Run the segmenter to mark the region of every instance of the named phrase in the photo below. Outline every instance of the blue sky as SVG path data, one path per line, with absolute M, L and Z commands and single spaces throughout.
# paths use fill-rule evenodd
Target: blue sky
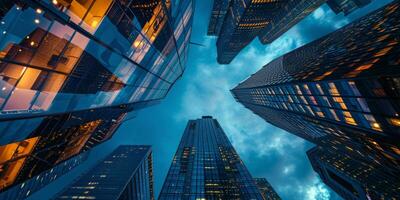
M 206 36 L 209 16 L 212 4 L 210 0 L 198 0 L 196 4 L 195 19 L 193 29 L 192 42 L 201 43 L 206 47 L 192 46 L 186 70 L 181 80 L 179 80 L 163 102 L 155 106 L 141 110 L 129 116 L 137 115 L 135 119 L 125 122 L 110 141 L 95 148 L 91 153 L 90 160 L 36 194 L 29 199 L 46 199 L 52 195 L 82 172 L 89 169 L 95 162 L 102 158 L 120 144 L 149 144 L 153 146 L 155 192 L 157 197 L 186 125 L 187 120 L 201 117 L 203 115 L 211 115 L 218 120 L 246 165 L 254 177 L 266 177 L 283 199 L 307 199 L 311 200 L 340 199 L 337 195 L 321 182 L 317 174 L 313 172 L 305 153 L 313 145 L 299 138 L 267 123 L 235 101 L 229 90 L 273 59 L 300 46 L 318 38 L 339 28 L 359 17 L 391 1 L 389 0 L 378 0 L 348 16 L 336 15 L 325 5 L 318 9 L 284 35 L 270 45 L 261 45 L 257 39 L 244 49 L 236 59 L 229 65 L 219 65 L 216 61 L 216 55 L 215 38 Z

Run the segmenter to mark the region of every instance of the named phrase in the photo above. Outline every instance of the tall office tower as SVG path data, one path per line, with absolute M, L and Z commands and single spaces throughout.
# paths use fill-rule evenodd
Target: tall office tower
M 338 151 L 348 153 L 361 161 L 376 163 L 385 167 L 387 173 L 394 174 L 400 170 L 400 148 L 398 142 L 400 130 L 400 104 L 398 100 L 400 93 L 400 61 L 399 57 L 400 49 L 399 37 L 400 1 L 395 1 L 380 9 L 326 36 L 275 59 L 232 90 L 233 94 L 238 101 L 268 122 L 285 130 L 321 146 L 331 146 Z
M 351 13 L 355 10 L 359 8 L 363 7 L 372 2 L 372 0 L 327 0 L 327 3 L 330 8 L 337 14 L 341 13 L 342 12 L 345 14 L 343 15 L 347 15 Z
M 66 187 L 63 191 L 56 195 L 55 199 L 88 199 L 111 200 L 117 200 L 121 199 L 128 200 L 134 200 L 138 199 L 143 200 L 154 200 L 153 183 L 152 160 L 152 152 L 150 146 L 122 145 L 116 149 L 103 160 L 98 163 L 95 167 L 80 177 L 69 186 Z
M 110 138 L 122 122 L 128 113 L 158 102 L 164 98 L 174 83 L 182 74 L 186 64 L 194 7 L 193 1 L 163 1 L 159 0 L 149 1 L 128 0 L 124 1 L 112 0 L 59 0 L 53 1 L 16 0 L 12 1 L 0 1 L 7 6 L 1 8 L 0 25 L 0 167 L 0 193 L 62 163 L 72 157 Z
M 86 151 L 71 158 L 61 164 L 57 165 L 52 168 L 42 172 L 38 175 L 37 175 L 26 181 L 16 185 L 13 187 L 1 193 L 0 194 L 0 199 L 8 200 L 6 199 L 15 200 L 25 200 L 28 196 L 44 187 L 59 177 L 71 171 L 71 170 L 79 165 L 87 159 L 89 152 L 90 151 Z
M 230 6 L 231 0 L 214 0 L 213 5 L 212 12 L 211 10 L 211 15 L 208 28 L 207 35 L 218 36 L 221 30 L 226 14 Z
M 258 188 L 259 189 L 264 200 L 282 200 L 272 187 L 269 183 L 266 178 L 254 178 L 255 183 Z
M 167 199 L 258 199 L 263 199 L 252 177 L 238 155 L 220 126 L 217 120 L 209 116 L 203 116 L 201 119 L 189 120 L 176 153 L 174 157 L 170 168 L 159 197 L 160 200 Z
M 265 1 L 243 0 L 232 0 L 230 7 L 229 7 L 217 40 L 217 61 L 221 64 L 229 64 L 239 53 L 239 52 L 251 42 L 270 21 L 273 15 L 283 4 L 281 0 L 273 1 Z
M 397 176 L 392 176 L 385 173 L 385 169 L 375 163 L 369 162 L 360 162 L 356 160 L 351 156 L 346 154 L 341 154 L 335 151 L 335 149 L 327 148 L 315 147 L 310 150 L 307 153 L 314 170 L 320 175 L 321 179 L 337 193 L 345 199 L 400 199 L 400 183 L 397 177 L 400 177 L 400 173 L 398 171 Z
M 259 39 L 263 44 L 267 44 L 271 43 L 286 32 L 291 28 L 318 8 L 327 1 L 325 0 L 290 0 L 281 8 L 274 14 L 272 18 L 270 23 L 266 25 L 264 29 L 260 32 Z

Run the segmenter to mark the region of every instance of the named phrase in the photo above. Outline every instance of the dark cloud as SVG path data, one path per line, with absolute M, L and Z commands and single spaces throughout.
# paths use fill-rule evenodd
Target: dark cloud
M 341 199 L 322 183 L 316 173 L 312 169 L 305 153 L 312 145 L 301 139 L 268 124 L 235 101 L 228 90 L 273 59 L 306 43 L 316 39 L 336 29 L 354 19 L 390 1 L 388 0 L 377 0 L 369 6 L 356 12 L 346 18 L 342 15 L 336 16 L 328 9 L 326 5 L 316 11 L 276 41 L 270 45 L 262 46 L 257 39 L 244 50 L 234 61 L 231 65 L 225 66 L 218 65 L 215 60 L 216 56 L 215 39 L 205 36 L 211 7 L 211 0 L 197 1 L 192 41 L 203 44 L 207 47 L 192 46 L 187 67 L 182 79 L 178 81 L 167 97 L 161 104 L 139 111 L 136 118 L 125 123 L 110 141 L 94 149 L 88 162 L 74 170 L 66 176 L 62 177 L 40 192 L 34 195 L 29 199 L 46 199 L 55 193 L 83 171 L 87 170 L 119 144 L 148 144 L 153 145 L 155 190 L 158 195 L 188 119 L 197 118 L 203 115 L 212 115 L 217 118 L 240 155 L 254 177 L 266 177 L 284 199 Z

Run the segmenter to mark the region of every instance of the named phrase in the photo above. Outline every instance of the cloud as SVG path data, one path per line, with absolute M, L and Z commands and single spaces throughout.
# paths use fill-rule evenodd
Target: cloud
M 318 180 L 316 180 L 314 184 L 306 188 L 306 194 L 307 194 L 306 198 L 309 200 L 329 200 L 331 196 L 328 189 L 327 189 L 325 185 Z
M 345 17 L 336 17 L 328 7 L 324 5 L 271 44 L 264 46 L 256 39 L 239 54 L 230 65 L 219 65 L 216 61 L 216 39 L 202 36 L 204 48 L 193 49 L 193 56 L 191 73 L 184 76 L 186 85 L 180 100 L 181 104 L 174 118 L 180 122 L 201 117 L 203 115 L 211 115 L 218 120 L 234 146 L 254 176 L 267 178 L 283 199 L 307 199 L 311 200 L 318 199 L 328 199 L 337 198 L 337 195 L 330 191 L 320 180 L 318 176 L 312 169 L 305 153 L 311 146 L 311 144 L 268 123 L 244 107 L 234 99 L 230 92 L 232 88 L 265 65 L 274 59 L 292 50 L 333 31 L 349 22 Z
M 180 102 L 182 102 L 177 113 L 174 117 L 177 121 L 184 123 L 187 119 L 193 119 L 201 117 L 203 115 L 211 115 L 218 120 L 234 146 L 249 168 L 260 166 L 259 170 L 249 169 L 256 172 L 252 175 L 270 178 L 271 176 L 275 181 L 271 181 L 283 197 L 286 197 L 297 192 L 289 190 L 282 189 L 282 185 L 296 187 L 293 183 L 302 185 L 299 181 L 294 181 L 284 184 L 288 177 L 296 177 L 295 174 L 305 174 L 302 170 L 311 171 L 310 166 L 306 170 L 303 166 L 306 161 L 304 152 L 311 146 L 303 140 L 267 123 L 262 119 L 245 108 L 233 98 L 230 89 L 234 87 L 249 75 L 255 72 L 273 59 L 303 44 L 303 40 L 295 30 L 290 32 L 292 34 L 282 37 L 270 45 L 264 47 L 256 40 L 241 53 L 230 65 L 222 66 L 217 63 L 215 59 L 210 59 L 213 55 L 209 55 L 209 52 L 216 52 L 215 42 L 214 38 L 209 38 L 205 40 L 206 48 L 201 48 L 192 53 L 197 55 L 192 62 L 196 63 L 195 68 L 190 74 L 186 74 L 185 79 L 188 80 L 183 92 Z M 270 175 L 275 173 L 277 177 Z
M 350 22 L 349 18 L 343 17 L 341 13 L 341 15 L 336 15 L 327 5 L 323 5 L 312 13 L 298 24 L 291 29 L 301 35 L 304 42 L 309 42 L 328 34 L 336 30 L 337 29 L 342 27 Z M 286 33 L 289 34 L 291 33 Z
M 230 65 L 222 66 L 212 59 L 201 57 L 196 60 L 197 65 L 194 73 L 190 73 L 191 77 L 185 77 L 191 80 L 186 87 L 182 99 L 182 104 L 180 110 L 175 118 L 183 121 L 189 118 L 197 118 L 203 115 L 212 115 L 217 118 L 238 151 L 242 153 L 259 149 L 258 155 L 266 154 L 272 149 L 279 151 L 286 145 L 302 145 L 300 139 L 289 141 L 281 134 L 283 131 L 268 124 L 238 103 L 234 99 L 229 90 L 235 86 L 248 75 L 255 72 L 268 62 L 277 57 L 300 45 L 301 41 L 299 37 L 283 37 L 272 44 L 268 46 L 261 46 L 263 49 L 257 48 L 257 44 L 251 45 L 242 52 Z M 214 45 L 208 46 L 210 44 L 215 44 L 215 39 L 207 39 L 205 44 L 209 47 L 198 50 L 199 55 L 204 55 L 208 52 L 216 52 Z M 273 140 L 266 136 L 273 135 Z M 254 138 L 260 138 L 260 140 L 254 140 Z

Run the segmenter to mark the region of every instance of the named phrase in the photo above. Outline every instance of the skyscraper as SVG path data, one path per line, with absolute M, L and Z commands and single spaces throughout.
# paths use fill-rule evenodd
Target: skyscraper
M 266 178 L 254 178 L 255 183 L 260 191 L 262 196 L 264 200 L 282 200 L 272 187 L 269 183 Z
M 226 14 L 230 6 L 231 0 L 214 0 L 209 23 L 207 34 L 208 35 L 214 36 L 218 36 L 222 27 Z
M 0 193 L 62 163 L 72 157 L 110 138 L 124 120 L 128 113 L 156 103 L 163 99 L 178 78 L 182 75 L 187 59 L 194 7 L 192 1 L 163 1 L 159 0 L 145 1 L 133 1 L 93 0 L 89 1 L 71 0 L 43 1 L 18 0 L 14 1 L 2 1 L 0 20 L 0 176 Z
M 245 0 L 241 1 L 237 0 L 232 0 L 231 4 L 226 14 L 221 30 L 220 30 L 217 42 L 217 61 L 221 64 L 228 64 L 238 55 L 240 51 L 250 43 L 270 21 L 275 11 L 283 4 L 281 0 L 275 1 L 261 1 Z
M 327 1 L 325 0 L 289 0 L 280 9 L 276 11 L 271 20 L 260 33 L 259 38 L 263 44 L 267 44 L 271 43 L 286 32 L 291 28 L 318 8 Z
M 154 200 L 152 161 L 152 154 L 151 147 L 149 146 L 121 145 L 103 160 L 98 163 L 95 167 L 80 177 L 73 183 L 65 188 L 63 191 L 56 195 L 55 199 L 88 199 L 111 200 L 116 200 L 120 199 L 129 200 L 139 199 L 144 200 Z
M 278 0 L 269 1 L 253 0 L 215 0 L 213 6 L 208 28 L 208 35 L 218 36 L 217 45 L 217 61 L 221 64 L 229 64 L 239 53 L 243 49 L 257 36 L 263 44 L 267 44 L 271 43 L 286 32 L 291 28 L 326 2 L 337 13 L 344 12 L 346 15 L 353 11 L 366 5 L 372 0 L 290 0 L 286 1 Z
M 174 157 L 159 198 L 160 200 L 167 199 L 263 199 L 252 177 L 220 126 L 217 120 L 209 116 L 203 116 L 201 119 L 189 120 L 176 153 Z
M 62 163 L 57 165 L 54 167 L 45 171 L 44 171 L 28 180 L 19 184 L 17 184 L 13 187 L 0 193 L 0 199 L 9 200 L 7 199 L 14 200 L 24 200 L 30 195 L 44 187 L 59 177 L 69 172 L 87 159 L 89 152 L 90 151 L 86 151 L 73 157 Z
M 400 81 L 399 58 L 400 46 L 398 37 L 399 31 L 400 9 L 398 0 L 328 35 L 275 59 L 232 90 L 233 94 L 238 101 L 268 122 L 323 147 L 331 147 L 339 152 L 350 155 L 359 161 L 375 163 L 385 168 L 384 172 L 392 176 L 399 171 L 400 155 L 400 148 L 397 142 L 400 131 L 400 104 L 398 100 L 400 92 Z
M 347 15 L 351 13 L 355 10 L 359 8 L 363 7 L 372 2 L 372 0 L 327 0 L 327 3 L 330 8 L 337 14 L 341 13 L 342 12 L 345 14 L 343 15 Z
M 334 149 L 330 148 L 315 147 L 310 150 L 307 153 L 314 170 L 320 175 L 321 179 L 337 193 L 345 199 L 400 199 L 400 182 L 397 177 L 400 177 L 400 173 L 398 172 L 394 175 L 390 175 L 384 171 L 387 170 L 376 163 L 359 161 L 355 159 L 350 155 L 339 153 Z

